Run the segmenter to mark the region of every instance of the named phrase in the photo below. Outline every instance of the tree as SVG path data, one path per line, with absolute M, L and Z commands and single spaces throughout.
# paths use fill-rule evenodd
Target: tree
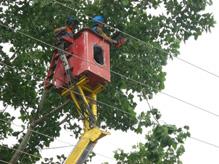
M 151 164 L 155 163 L 157 164 L 168 163 L 166 164 L 182 163 L 180 157 L 185 151 L 183 144 L 184 144 L 186 138 L 190 136 L 190 133 L 188 132 L 189 128 L 187 125 L 183 128 L 178 128 L 173 125 L 164 124 L 162 125 L 156 122 L 160 119 L 160 114 L 157 109 L 153 109 L 146 113 L 142 113 L 138 118 L 139 122 L 137 129 L 136 127 L 136 132 L 142 132 L 142 128 L 147 128 L 151 129 L 145 135 L 145 139 L 146 139 L 145 143 L 140 143 L 134 146 L 133 147 L 133 151 L 129 153 L 124 152 L 124 150 L 120 150 L 116 151 L 114 156 L 118 163 L 128 163 L 133 164 L 131 163 L 139 164 L 146 163 Z M 151 117 L 153 118 L 157 121 L 151 121 Z
M 72 111 L 73 105 L 60 96 L 53 90 L 47 93 L 43 94 L 42 84 L 48 64 L 50 60 L 53 48 L 47 45 L 53 45 L 53 29 L 64 24 L 66 16 L 70 15 L 74 15 L 81 21 L 81 27 L 87 26 L 91 26 L 92 22 L 88 16 L 92 16 L 98 14 L 103 14 L 107 19 L 106 23 L 123 31 L 141 40 L 137 40 L 130 37 L 128 43 L 122 49 L 111 49 L 112 82 L 98 98 L 98 100 L 121 108 L 123 112 L 119 110 L 100 104 L 99 115 L 99 120 L 101 128 L 118 129 L 124 131 L 131 130 L 140 133 L 144 133 L 144 125 L 135 110 L 134 94 L 137 94 L 140 99 L 152 98 L 153 95 L 164 89 L 165 73 L 161 68 L 166 65 L 168 58 L 173 58 L 179 54 L 178 50 L 181 42 L 187 40 L 191 37 L 198 38 L 204 31 L 208 32 L 215 24 L 212 14 L 205 11 L 206 7 L 212 4 L 210 0 L 132 0 L 97 0 L 93 2 L 92 0 L 82 0 L 74 1 L 64 0 L 59 2 L 52 0 L 2 0 L 0 3 L 0 23 L 11 28 L 1 26 L 0 31 L 1 43 L 9 43 L 11 47 L 10 53 L 1 50 L 1 64 L 6 64 L 1 67 L 0 78 L 0 100 L 4 106 L 10 105 L 10 111 L 5 112 L 0 115 L 1 121 L 5 119 L 6 123 L 0 125 L 2 130 L 0 132 L 1 140 L 10 136 L 14 136 L 18 138 L 18 143 L 12 147 L 35 155 L 40 156 L 39 150 L 47 146 L 60 135 L 61 128 L 70 129 L 77 138 L 81 132 L 81 128 L 77 121 L 77 115 Z M 120 162 L 132 163 L 131 161 L 140 156 L 143 161 L 158 162 L 168 161 L 169 162 L 179 161 L 179 158 L 183 151 L 183 143 L 185 138 L 189 136 L 188 132 L 169 125 L 151 124 L 145 126 L 151 130 L 146 136 L 146 142 L 137 146 L 134 153 L 117 152 L 116 159 Z M 11 128 L 10 122 L 14 119 L 11 115 L 14 110 L 19 111 L 21 115 L 17 117 L 25 124 L 23 131 L 17 131 Z M 0 154 L 4 154 L 2 160 L 9 161 L 13 155 L 14 160 L 20 162 L 21 152 L 17 152 L 17 156 L 14 158 L 15 151 L 7 149 L 8 145 L 4 145 L 5 147 L 0 148 Z M 40 159 L 32 156 L 23 155 L 22 162 L 33 163 Z M 141 82 L 143 86 L 116 74 L 114 71 Z M 152 115 L 156 116 L 158 112 L 150 112 L 145 108 L 144 116 Z M 32 132 L 37 131 L 52 136 L 49 138 Z M 106 30 L 110 34 L 115 31 L 112 27 Z M 151 122 L 152 117 L 145 117 L 145 122 Z M 40 101 L 42 95 L 46 96 L 45 102 Z M 35 40 L 23 34 L 27 34 L 40 40 Z M 67 4 L 71 9 L 65 7 L 61 4 Z M 177 140 L 179 136 L 183 136 L 181 141 Z M 145 155 L 145 159 L 141 157 L 141 154 Z M 48 113 L 50 117 L 45 117 Z M 154 153 L 150 153 L 153 148 Z

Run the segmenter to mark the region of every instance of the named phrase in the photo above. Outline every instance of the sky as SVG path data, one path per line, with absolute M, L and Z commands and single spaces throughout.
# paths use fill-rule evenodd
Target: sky
M 169 61 L 167 66 L 164 69 L 167 73 L 164 92 L 170 94 L 199 106 L 217 114 L 219 114 L 219 101 L 217 100 L 219 96 L 219 78 L 218 78 L 191 66 L 175 58 L 175 59 Z M 188 125 L 192 136 L 209 142 L 219 146 L 219 132 L 218 128 L 219 122 L 219 117 L 217 117 L 197 109 L 181 102 L 173 99 L 162 94 L 157 94 L 150 102 L 151 106 L 158 108 L 162 115 L 161 119 L 167 123 L 176 125 L 180 127 L 181 126 Z M 204 34 L 196 40 L 190 39 L 186 43 L 182 43 L 180 50 L 180 58 L 184 59 L 211 72 L 219 75 L 219 64 L 218 66 L 219 58 L 218 54 L 219 32 L 219 25 L 217 23 L 210 33 Z M 115 163 L 112 157 L 113 151 L 119 148 L 127 150 L 131 150 L 131 146 L 143 140 L 145 136 L 139 136 L 131 132 L 125 133 L 118 131 L 110 131 L 111 135 L 102 138 L 97 144 L 94 150 L 97 154 L 97 155 L 90 164 L 101 164 L 101 162 L 107 161 L 111 164 Z M 186 151 L 182 158 L 183 164 L 215 164 L 219 163 L 219 148 L 216 148 L 189 138 L 186 142 L 185 147 Z M 54 142 L 51 146 L 52 147 L 67 145 L 70 143 L 74 145 L 78 141 L 75 141 L 69 132 L 63 132 L 60 138 Z M 64 153 L 67 155 L 71 152 L 72 147 L 59 149 L 50 149 L 41 151 L 45 157 L 51 157 L 55 155 Z M 214 14 L 216 21 L 219 22 L 219 0 L 213 0 L 213 5 L 210 9 Z M 146 102 L 138 102 L 137 109 L 147 106 Z
M 174 61 L 170 61 L 165 69 L 167 72 L 165 92 L 192 103 L 217 114 L 219 114 L 219 103 L 218 99 L 219 95 L 219 78 L 216 77 L 199 70 L 177 59 L 172 60 Z M 178 125 L 178 126 L 189 125 L 191 134 L 191 136 L 207 141 L 214 144 L 219 145 L 219 133 L 218 129 L 219 121 L 219 117 L 214 116 L 187 105 L 159 93 L 151 103 L 154 106 L 161 110 L 162 115 L 162 119 L 166 122 Z M 204 34 L 197 40 L 190 39 L 186 44 L 182 44 L 180 51 L 180 58 L 184 59 L 213 73 L 219 75 L 219 67 L 218 63 L 219 59 L 218 53 L 219 33 L 219 23 L 215 27 L 210 34 Z M 189 138 L 185 145 L 186 151 L 182 159 L 185 164 L 214 164 L 219 163 L 219 149 L 196 141 Z M 216 22 L 219 22 L 219 13 L 218 9 L 219 5 L 219 0 L 214 0 L 211 9 L 215 16 Z
M 218 99 L 219 95 L 219 78 L 202 71 L 175 58 L 175 59 L 169 61 L 167 66 L 164 69 L 167 73 L 164 92 L 170 94 L 187 101 L 193 104 L 208 110 L 217 114 L 219 114 L 219 103 Z M 181 102 L 173 99 L 162 94 L 157 94 L 150 103 L 151 105 L 159 109 L 162 115 L 161 119 L 167 123 L 179 126 L 189 125 L 190 131 L 192 137 L 198 138 L 213 144 L 219 145 L 219 132 L 218 128 L 219 122 L 219 117 L 217 117 L 197 109 Z M 218 52 L 219 34 L 219 24 L 216 24 L 215 28 L 212 29 L 211 33 L 204 33 L 198 40 L 190 39 L 185 43 L 181 43 L 180 53 L 179 57 L 191 63 L 201 67 L 215 74 L 219 75 L 219 56 Z M 186 151 L 182 158 L 184 164 L 219 164 L 219 149 L 205 144 L 192 139 L 188 138 L 185 145 L 185 149 Z M 132 145 L 138 142 L 143 138 L 130 133 L 112 132 L 111 136 L 103 138 L 97 145 L 95 150 L 109 156 L 111 155 L 108 149 L 115 149 L 116 145 L 120 145 L 121 148 L 126 149 L 130 149 Z M 214 15 L 217 23 L 219 21 L 219 0 L 213 0 L 213 5 L 209 9 Z M 146 102 L 142 102 L 138 104 L 139 109 L 142 106 L 147 106 Z M 107 153 L 104 151 L 103 147 L 107 148 Z M 102 163 L 97 160 L 92 163 Z M 103 159 L 104 162 L 104 157 L 98 157 Z M 109 160 L 110 163 L 113 162 Z
M 208 110 L 217 114 L 219 114 L 219 108 L 218 110 L 219 103 L 218 99 L 219 95 L 219 78 L 202 71 L 175 58 L 175 59 L 169 61 L 167 66 L 164 69 L 167 73 L 164 92 L 175 96 L 193 104 Z M 162 115 L 161 120 L 167 123 L 176 125 L 180 128 L 187 124 L 190 128 L 190 132 L 192 137 L 198 138 L 213 144 L 219 145 L 219 133 L 218 129 L 219 121 L 219 117 L 217 117 L 197 109 L 181 102 L 173 99 L 162 94 L 158 94 L 150 101 L 150 105 L 159 109 Z M 210 33 L 204 33 L 198 40 L 190 39 L 185 43 L 181 43 L 180 54 L 180 58 L 205 69 L 215 74 L 219 75 L 219 67 L 218 63 L 219 59 L 218 53 L 219 33 L 219 25 L 217 23 Z M 90 164 L 101 164 L 101 162 L 107 161 L 111 164 L 116 163 L 113 159 L 113 151 L 121 148 L 127 151 L 131 150 L 131 147 L 144 139 L 144 136 L 139 136 L 131 132 L 126 133 L 119 131 L 110 131 L 111 135 L 105 137 L 98 141 L 98 142 L 94 149 L 97 155 Z M 182 157 L 183 164 L 215 164 L 219 163 L 219 149 L 197 141 L 193 139 L 188 138 L 185 144 L 185 149 L 186 151 Z M 213 5 L 209 9 L 214 15 L 217 22 L 219 22 L 219 12 L 218 8 L 219 4 L 219 0 L 213 0 Z M 48 156 L 56 152 L 56 153 L 71 152 L 72 148 L 62 148 L 64 149 L 52 150 L 44 150 L 43 152 Z M 63 140 L 70 141 L 74 144 L 77 142 L 65 132 L 60 139 Z M 148 105 L 144 102 L 138 102 L 137 110 Z M 58 141 L 51 146 L 60 146 L 64 144 Z

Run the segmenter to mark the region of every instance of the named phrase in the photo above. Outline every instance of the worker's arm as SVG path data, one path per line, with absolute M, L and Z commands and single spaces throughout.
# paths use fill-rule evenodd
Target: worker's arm
M 66 30 L 66 26 L 62 26 L 64 27 L 57 28 L 54 30 L 54 34 L 57 34 L 61 32 Z
M 97 27 L 96 30 L 98 34 L 102 36 L 105 40 L 109 41 L 110 43 L 117 44 L 117 42 L 118 41 L 114 40 L 105 34 L 103 30 L 101 29 L 103 28 Z

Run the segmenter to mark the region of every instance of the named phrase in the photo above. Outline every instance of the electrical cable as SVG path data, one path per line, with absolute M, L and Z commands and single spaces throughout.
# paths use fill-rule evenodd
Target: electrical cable
M 193 107 L 205 112 L 207 112 L 209 114 L 213 115 L 217 117 L 219 117 L 219 115 L 214 113 L 210 111 L 193 104 L 189 102 L 185 101 L 181 99 L 171 95 L 164 92 L 160 92 L 163 94 L 169 97 L 182 102 Z M 119 73 L 111 70 L 111 72 L 123 78 L 134 82 L 141 85 L 146 86 L 145 84 L 133 79 Z M 43 41 L 31 36 L 19 31 L 15 31 L 18 32 L 23 35 L 30 38 L 42 43 L 46 45 L 57 49 L 57 48 L 60 49 L 59 48 L 45 42 L 43 42 Z M 132 38 L 134 38 L 138 40 L 139 41 L 145 42 L 135 37 L 120 30 L 120 32 L 123 32 L 124 34 L 132 36 Z M 201 68 L 202 67 L 197 66 L 195 67 L 200 68 L 204 71 L 205 70 L 205 72 L 209 72 L 210 73 L 210 72 L 206 70 Z M 4 27 L 12 29 L 8 26 L 4 25 L 0 23 L 0 25 L 4 26 Z M 61 4 L 66 7 L 66 6 L 61 3 L 57 1 L 55 1 L 56 3 Z M 182 59 L 179 60 L 184 61 L 188 63 L 189 64 L 194 65 Z M 213 73 L 212 73 L 211 74 L 216 76 L 217 78 L 217 75 Z M 109 26 L 112 28 L 115 28 L 113 27 Z M 63 51 L 61 48 L 60 50 Z M 70 8 L 69 6 L 68 8 Z M 64 52 L 66 52 L 65 50 Z M 68 51 L 67 53 L 69 53 Z
M 167 96 L 171 98 L 179 101 L 190 106 L 192 106 L 192 107 L 207 113 L 217 117 L 219 117 L 219 115 L 215 113 L 210 111 L 210 110 L 205 109 L 199 106 L 195 105 L 191 103 L 176 97 L 176 96 L 171 95 L 167 93 L 161 91 L 160 93 Z M 99 103 L 112 108 L 113 109 L 115 109 L 126 114 L 130 115 L 131 114 L 119 108 L 106 103 L 98 100 L 96 100 L 96 102 L 100 102 Z M 135 80 L 133 80 L 125 76 L 113 71 L 115 73 L 121 76 L 121 77 L 129 80 L 139 84 L 143 86 L 145 86 L 145 84 Z M 4 64 L 5 63 L 1 62 L 0 63 Z M 8 66 L 10 65 L 5 65 Z M 14 68 L 16 67 L 11 67 Z M 76 93 L 79 94 L 81 93 Z M 147 101 L 148 103 L 148 100 Z
M 190 135 L 189 138 L 193 140 L 197 141 L 203 144 L 205 144 L 212 147 L 219 149 L 219 145 L 217 145 L 213 143 L 211 143 L 207 141 L 200 139 L 196 137 L 194 137 Z M 151 106 L 149 102 L 147 100 L 147 103 L 149 107 L 150 109 L 151 107 Z M 166 125 L 167 125 L 169 124 L 164 121 L 161 121 Z M 157 120 L 157 124 L 160 125 L 159 120 L 158 120 L 155 118 Z
M 189 137 L 194 140 L 207 145 L 212 146 L 215 148 L 219 149 L 219 145 L 214 144 L 204 140 L 191 136 Z
M 199 108 L 202 110 L 211 114 L 212 114 L 218 117 L 219 115 L 215 114 L 204 109 L 204 110 L 202 109 L 204 108 Z M 185 101 L 182 101 L 183 102 L 185 103 L 186 102 L 186 104 L 191 105 L 196 108 L 199 106 L 194 105 Z M 210 73 L 213 75 L 216 75 L 216 77 L 219 75 L 217 75 L 205 70 L 205 72 Z M 168 96 L 173 98 L 174 97 L 170 95 L 165 93 L 165 95 L 169 95 Z M 179 100 L 181 101 L 182 100 L 177 98 L 175 96 L 174 99 Z M 125 78 L 130 80 L 130 78 L 126 77 Z M 202 141 L 204 140 L 199 140 L 199 139 L 197 140 Z M 212 146 L 215 144 L 211 144 Z M 202 69 L 200 66 L 199 70 L 201 68 Z M 118 74 L 120 73 L 115 72 Z M 142 41 L 139 39 L 138 39 L 138 40 Z M 182 61 L 184 60 L 180 59 Z M 138 80 L 137 82 L 139 83 Z M 193 66 L 195 66 L 194 64 Z M 207 141 L 206 143 L 208 143 Z M 184 61 L 185 62 L 185 59 Z M 197 67 L 198 69 L 198 66 Z M 204 72 L 204 69 L 203 70 Z M 194 140 L 194 137 L 193 138 Z
M 219 114 L 212 112 L 211 111 L 199 106 L 187 101 L 172 95 L 162 91 L 160 91 L 160 93 L 166 96 L 181 102 L 190 106 L 199 110 L 203 112 L 205 112 L 216 117 L 219 117 Z M 143 83 L 133 79 L 121 74 L 114 71 L 110 71 L 113 72 L 113 73 L 118 75 L 122 78 L 133 82 L 138 84 L 142 86 L 147 86 L 147 85 Z
M 215 144 L 209 142 L 195 137 L 191 137 L 190 135 L 190 138 L 199 142 L 210 146 L 215 148 L 219 149 L 219 146 Z M 65 148 L 70 147 L 74 147 L 76 146 L 69 143 L 67 144 L 70 146 L 64 146 L 49 148 L 45 148 L 41 150 L 48 149 L 54 149 Z M 25 154 L 36 158 L 41 158 L 39 157 L 26 152 L 22 151 L 19 151 Z M 112 158 L 99 153 L 96 153 L 96 154 L 101 156 L 105 158 L 107 158 L 111 160 L 115 160 Z M 44 136 L 49 137 L 51 137 L 42 133 L 36 132 L 38 131 L 34 131 L 32 132 L 37 133 Z M 1 120 L 5 122 L 9 123 L 9 121 L 5 121 L 4 119 L 0 119 Z M 14 126 L 18 126 L 20 127 L 21 125 L 14 124 L 12 121 L 12 124 L 16 125 Z M 8 148 L 7 146 L 0 145 L 1 146 Z M 18 149 L 10 148 L 9 149 L 17 150 Z M 65 142 L 61 141 L 64 143 L 67 143 Z
M 59 149 L 67 148 L 71 148 L 76 145 L 67 145 L 65 146 L 60 146 L 50 147 L 44 148 L 41 150 L 46 150 Z
M 64 53 L 68 55 L 71 55 L 75 57 L 76 58 L 80 59 L 80 60 L 90 64 L 93 65 L 94 65 L 96 64 L 92 62 L 85 59 L 81 57 L 71 53 L 58 47 L 48 43 L 44 41 L 30 35 L 19 30 L 16 30 L 12 28 L 7 25 L 4 25 L 4 24 L 0 22 L 0 26 L 7 28 L 5 29 L 10 29 L 11 31 L 15 33 L 19 33 L 19 34 L 31 39 L 47 46 L 58 50 L 63 52 Z M 111 71 L 106 68 L 106 67 L 103 67 L 101 68 L 109 71 Z M 34 60 L 32 57 L 31 58 Z
M 211 143 L 207 141 L 205 141 L 201 139 L 194 137 L 189 137 L 192 139 L 197 141 L 208 145 L 211 146 L 216 147 L 214 148 L 219 148 L 219 146 Z M 31 131 L 40 135 L 42 135 L 49 138 L 54 138 L 50 136 L 43 133 L 37 132 L 39 131 L 32 130 Z M 71 143 L 60 140 L 57 139 L 57 141 L 70 145 L 67 147 L 73 146 L 71 147 L 76 146 L 71 144 Z M 149 103 L 150 102 L 147 102 L 150 109 L 152 109 Z M 159 125 L 159 121 L 155 118 L 158 123 Z M 19 126 L 19 125 L 13 123 L 14 125 Z M 105 156 L 106 157 L 110 159 L 112 159 L 112 158 Z M 1 119 L 0 120 L 4 121 L 6 120 Z M 100 155 L 100 153 L 96 153 L 99 155 Z M 108 105 L 112 107 L 114 106 Z M 7 122 L 9 123 L 8 120 Z M 101 156 L 103 156 L 102 154 Z
M 218 117 L 218 114 L 216 114 L 205 109 L 197 106 L 198 105 L 193 105 L 193 104 L 178 98 L 169 94 L 162 92 L 161 93 L 175 99 L 187 104 L 188 105 L 193 106 L 193 107 L 206 112 L 213 115 Z M 145 86 L 145 84 L 138 81 L 130 78 L 117 72 L 113 71 L 111 71 L 111 72 L 120 76 L 121 77 L 129 80 L 139 84 L 143 86 Z M 30 36 L 28 35 L 24 35 L 28 37 Z
M 0 145 L 1 147 L 5 147 L 5 148 L 17 151 L 21 152 L 23 154 L 36 158 L 40 159 L 41 157 L 28 153 L 24 151 L 19 150 L 14 148 L 10 148 L 6 146 L 2 145 Z
M 34 133 L 38 134 L 42 136 L 44 136 L 48 138 L 54 139 L 55 138 L 48 135 L 34 130 L 29 130 L 32 131 Z M 77 144 L 73 145 L 72 143 L 61 140 L 59 139 L 55 139 L 61 143 L 63 143 L 69 145 L 69 147 L 73 147 L 73 149 L 76 145 Z M 21 127 L 23 125 L 19 125 L 12 122 L 10 122 L 7 120 L 5 120 L 0 118 L 0 120 L 9 124 L 10 123 L 11 123 L 15 126 L 17 127 Z M 24 154 L 32 156 L 33 157 L 40 158 L 42 157 L 38 157 L 34 155 L 32 155 L 26 152 L 18 150 L 19 149 L 10 148 L 8 149 L 12 149 L 16 151 L 17 150 L 20 152 L 24 153 Z M 101 156 L 105 158 L 107 158 L 113 160 L 114 160 L 114 159 L 108 156 L 102 154 L 98 152 L 96 152 L 96 154 Z M 8 148 L 8 147 L 1 145 L 0 146 L 2 146 Z M 84 149 L 87 150 L 89 149 Z M 41 150 L 43 150 L 42 148 Z
M 9 162 L 5 161 L 0 159 L 0 162 L 7 164 L 9 164 Z
M 178 98 L 169 94 L 162 92 L 161 93 L 165 94 L 163 95 L 167 95 L 167 96 L 175 99 L 187 104 L 188 105 L 193 106 L 193 107 L 206 112 L 213 115 L 218 117 L 218 114 L 216 114 L 205 109 L 197 106 L 198 105 L 193 105 L 193 104 Z M 139 84 L 143 86 L 145 86 L 145 84 L 138 81 L 130 78 L 117 72 L 113 71 L 111 71 L 111 72 L 120 76 L 121 77 L 129 80 Z
M 193 137 L 189 137 L 192 138 L 194 140 L 195 140 L 202 143 L 207 144 L 210 146 L 212 146 L 218 148 L 219 148 L 219 146 L 216 145 L 208 142 L 209 141 L 204 141 L 204 140 Z M 59 148 L 70 147 L 74 147 L 76 146 L 71 144 L 71 143 L 60 140 L 57 139 L 57 141 L 64 143 L 69 145 L 70 146 L 66 146 L 56 147 Z M 43 133 L 41 133 L 37 131 L 31 130 L 31 131 L 40 135 L 42 135 L 49 138 L 54 138 L 50 136 Z M 99 153 L 96 154 L 106 157 L 104 158 L 112 159 L 112 158 L 105 156 Z M 107 105 L 110 107 L 115 108 L 117 107 L 114 107 L 108 104 L 104 103 L 102 104 Z M 152 110 L 152 108 L 147 100 L 148 107 L 149 105 L 150 110 Z M 157 121 L 158 125 L 160 124 L 158 120 L 154 117 L 155 120 Z M 19 126 L 19 125 L 14 124 L 14 125 Z M 81 93 L 77 93 L 75 94 L 79 94 Z M 51 149 L 53 148 L 49 148 L 47 149 Z M 129 114 L 128 112 L 127 114 Z M 1 118 L 0 120 L 2 120 Z
M 91 97 L 87 96 L 86 95 L 87 98 L 95 102 L 103 105 L 108 107 L 112 109 L 114 109 L 123 113 L 124 113 L 127 118 L 133 120 L 134 122 L 134 119 L 133 119 L 131 114 L 130 113 L 125 111 L 120 108 L 109 104 L 99 100 L 93 100 Z M 74 91 L 75 94 L 80 95 L 81 95 L 81 93 Z M 4 64 L 3 62 L 0 62 L 2 64 Z M 6 63 L 5 66 L 9 66 L 10 65 L 6 65 Z M 12 68 L 17 68 L 15 66 Z M 63 87 L 63 89 L 67 89 L 65 88 Z
M 179 57 L 177 57 L 178 61 L 179 59 L 180 61 L 185 63 L 200 70 L 209 74 L 218 78 L 219 78 L 219 75 L 216 74 L 209 71 L 205 69 L 190 62 L 186 61 L 186 60 Z
M 216 148 L 219 148 L 219 146 L 215 144 L 211 143 L 207 141 L 205 141 L 201 139 L 194 137 L 189 137 L 192 139 L 202 143 L 206 144 L 210 146 L 212 146 Z M 54 138 L 50 136 L 40 132 L 33 130 L 31 130 L 31 131 L 40 135 L 42 135 L 49 138 Z M 72 143 L 66 142 L 58 139 L 56 140 L 62 143 L 67 144 L 70 146 L 76 146 L 71 144 Z M 147 100 L 147 103 L 149 107 L 150 110 L 152 110 L 152 108 Z M 159 121 L 154 117 L 154 118 L 156 121 L 158 125 L 160 125 Z M 110 108 L 111 107 L 115 108 L 117 107 L 114 107 L 108 104 Z M 17 125 L 13 123 L 15 126 L 19 126 L 21 125 Z M 1 119 L 0 120 L 7 122 L 6 121 L 2 119 Z M 110 144 L 112 145 L 116 146 L 114 144 Z M 77 93 L 75 94 L 79 94 L 81 93 Z M 104 105 L 108 105 L 106 104 L 104 103 Z M 166 122 L 163 123 L 167 124 Z M 8 124 L 9 122 L 7 120 Z M 128 112 L 127 114 L 129 114 Z
M 193 107 L 202 111 L 207 112 L 207 113 L 212 115 L 218 117 L 219 115 L 210 111 L 207 111 L 209 110 L 196 106 L 198 105 L 194 105 L 191 103 L 186 101 L 171 95 L 164 92 L 159 92 L 173 99 L 177 100 Z M 58 49 L 61 51 L 64 51 L 66 53 L 70 54 L 70 53 L 57 47 L 47 43 L 41 40 L 27 34 L 20 31 L 15 31 L 19 33 L 20 33 L 20 34 L 32 39 L 39 42 L 51 47 Z M 116 75 L 120 76 L 120 77 L 130 81 L 132 81 L 138 84 L 143 86 L 147 86 L 147 85 L 143 83 L 126 76 L 112 70 L 111 71 L 112 73 Z M 1 23 L 0 22 L 0 26 L 1 26 L 11 29 L 10 27 Z M 88 60 L 87 62 L 89 62 Z
M 150 104 L 148 99 L 146 97 L 146 101 L 150 110 L 151 112 L 152 110 L 152 108 Z M 152 115 L 154 119 L 157 123 L 159 125 L 160 125 L 159 121 L 152 113 Z
M 16 68 L 20 69 L 20 68 L 13 66 L 12 66 L 1 61 L 0 60 L 0 64 L 8 67 L 9 68 L 15 69 Z M 32 75 L 34 73 L 28 70 L 25 70 L 25 72 L 21 72 L 21 74 Z M 36 80 L 40 80 L 42 79 L 36 76 L 35 77 Z M 30 74 L 28 74 L 28 73 L 29 73 Z
M 211 112 L 211 111 L 201 107 L 197 105 L 195 105 L 187 101 L 181 99 L 175 96 L 169 94 L 165 92 L 163 92 L 161 91 L 160 93 L 171 98 L 181 102 L 190 106 L 197 109 L 198 110 L 205 112 L 213 116 L 218 117 L 219 117 L 219 114 L 217 114 L 213 112 Z
M 150 43 L 147 43 L 147 42 L 140 39 L 130 34 L 119 29 L 102 22 L 99 23 L 101 23 L 108 27 L 109 27 L 117 31 L 118 31 L 123 34 L 139 42 L 145 44 L 143 45 L 149 46 L 160 51 L 164 52 L 166 54 L 170 53 L 169 52 L 165 50 L 155 46 Z M 218 78 L 219 78 L 219 75 L 218 75 L 207 70 L 201 67 L 196 65 L 189 62 L 184 59 L 180 58 L 181 57 L 176 56 L 177 59 L 198 69 L 202 71 Z M 59 4 L 59 5 L 69 9 L 73 11 L 75 10 L 73 8 L 68 6 L 65 4 L 58 1 L 54 0 L 55 3 Z M 93 18 L 92 17 L 85 14 L 81 12 L 83 15 L 91 19 L 92 20 Z

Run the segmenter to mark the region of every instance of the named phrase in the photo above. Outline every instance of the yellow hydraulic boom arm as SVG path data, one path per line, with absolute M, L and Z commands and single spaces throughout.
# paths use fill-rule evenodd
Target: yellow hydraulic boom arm
M 93 149 L 98 140 L 103 137 L 109 134 L 109 132 L 107 132 L 103 131 L 96 126 L 97 115 L 96 94 L 102 91 L 103 87 L 100 85 L 94 89 L 90 88 L 86 85 L 88 81 L 86 77 L 82 77 L 75 85 L 69 88 L 64 89 L 63 93 L 62 91 L 62 96 L 67 96 L 71 98 L 75 105 L 79 114 L 82 115 L 83 118 L 84 132 L 80 138 L 80 139 L 75 147 L 65 162 L 65 164 L 82 164 L 87 158 L 89 154 Z M 85 105 L 85 109 L 80 107 L 82 102 L 84 107 Z
M 109 133 L 107 133 L 103 131 L 98 128 L 92 128 L 83 134 L 79 141 L 70 155 L 67 159 L 65 163 L 66 164 L 82 164 L 87 158 L 89 154 L 93 149 L 97 141 L 101 138 L 108 134 Z

